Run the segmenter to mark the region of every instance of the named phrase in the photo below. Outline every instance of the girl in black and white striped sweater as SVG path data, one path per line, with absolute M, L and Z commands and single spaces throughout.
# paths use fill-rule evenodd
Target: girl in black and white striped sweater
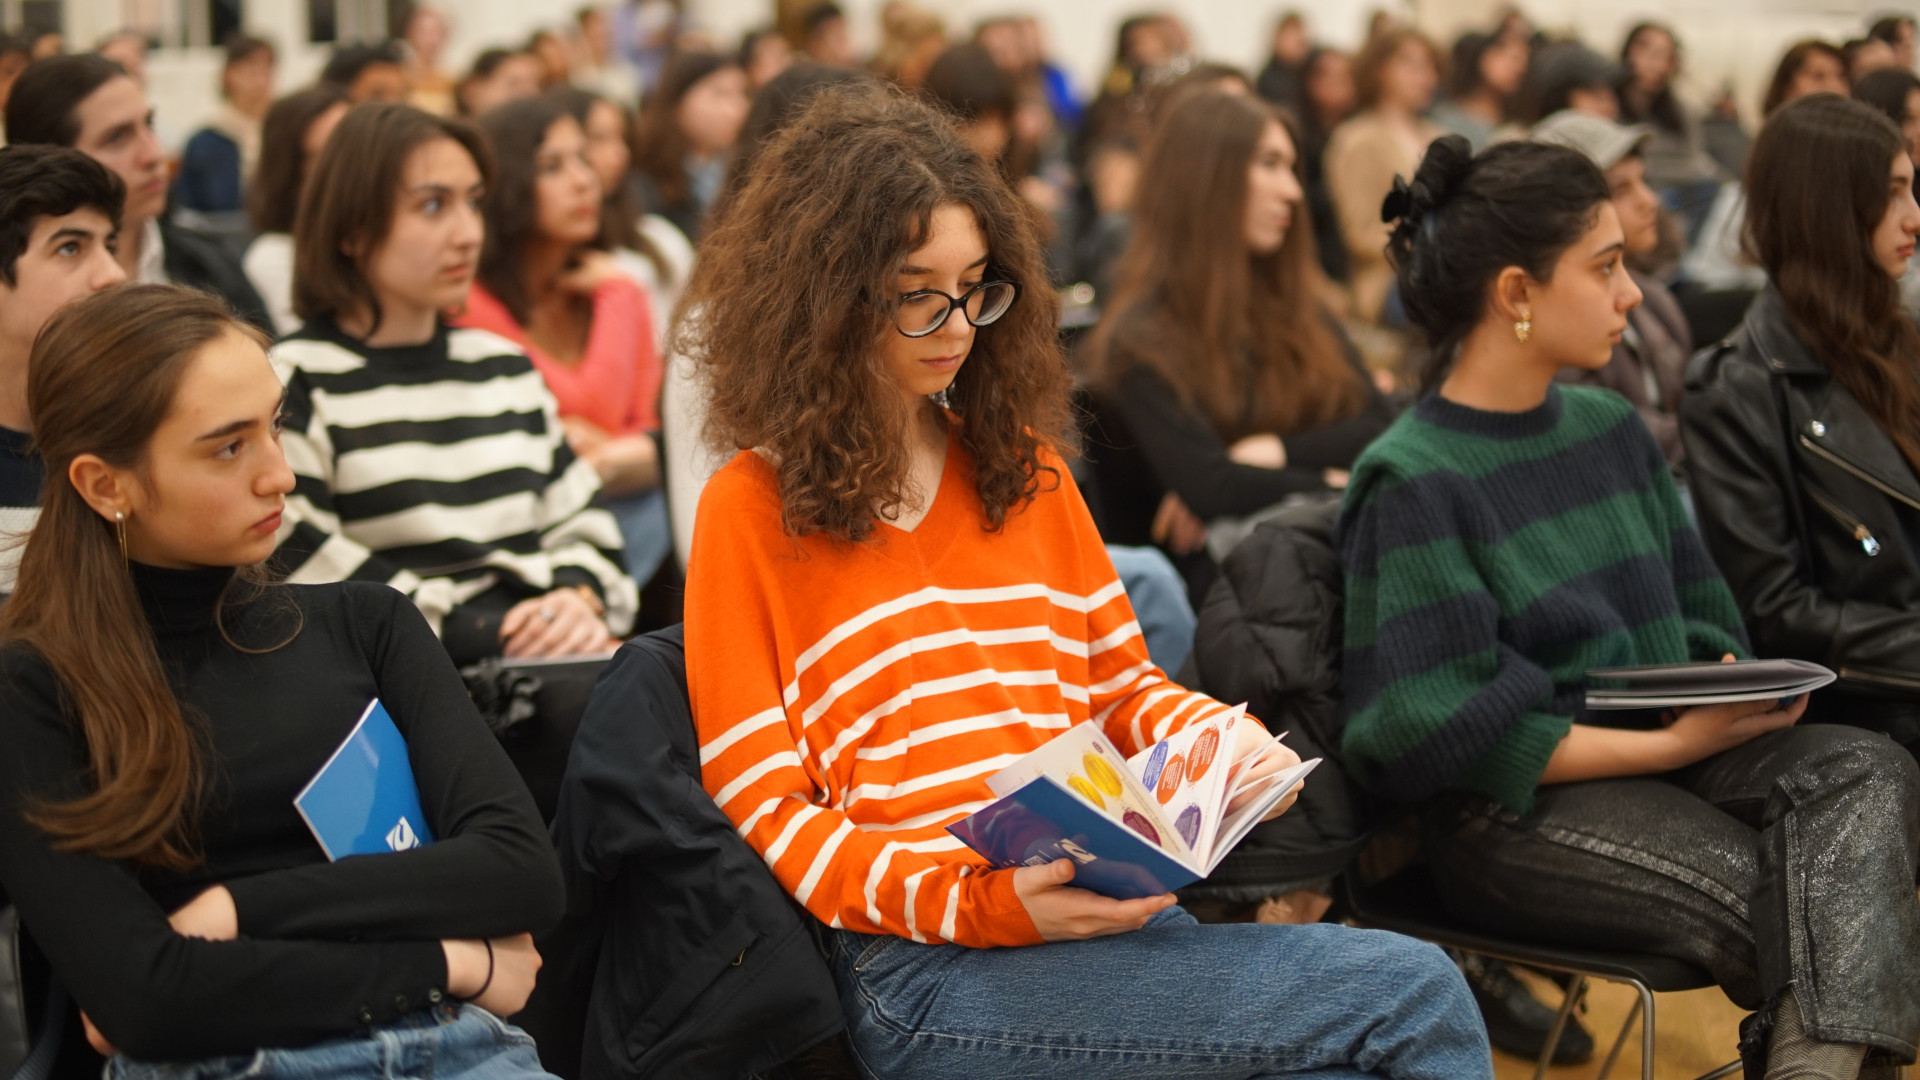
M 295 225 L 294 306 L 307 324 L 271 352 L 286 386 L 284 448 L 297 479 L 275 553 L 293 583 L 380 579 L 409 595 L 459 662 L 491 655 L 548 656 L 600 651 L 631 626 L 638 591 L 622 566 L 620 526 L 597 502 L 599 480 L 593 468 L 569 450 L 552 397 L 530 360 L 506 340 L 485 332 L 448 328 L 440 315 L 465 303 L 484 235 L 477 203 L 491 168 L 489 151 L 477 131 L 400 105 L 357 109 L 341 124 L 320 161 Z

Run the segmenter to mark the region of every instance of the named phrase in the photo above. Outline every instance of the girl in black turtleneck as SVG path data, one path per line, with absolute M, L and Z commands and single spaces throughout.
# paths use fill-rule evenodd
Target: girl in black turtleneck
M 530 796 L 476 713 L 441 645 L 408 599 L 379 583 L 268 586 L 254 565 L 272 552 L 281 510 L 294 481 L 278 446 L 279 385 L 255 336 L 204 295 L 163 286 L 127 286 L 87 299 L 49 324 L 32 356 L 29 397 L 46 472 L 41 518 L 24 551 L 18 588 L 0 616 L 0 875 L 29 935 L 84 1015 L 86 1036 L 117 1080 L 191 1071 L 201 1080 L 244 1071 L 298 1070 L 317 1077 L 373 1075 L 425 1054 L 437 1076 L 539 1076 L 530 1039 L 498 1020 L 523 1006 L 540 963 L 529 936 L 559 918 L 563 887 Z M 437 842 L 406 852 L 328 860 L 291 803 L 378 696 L 407 740 L 424 811 Z

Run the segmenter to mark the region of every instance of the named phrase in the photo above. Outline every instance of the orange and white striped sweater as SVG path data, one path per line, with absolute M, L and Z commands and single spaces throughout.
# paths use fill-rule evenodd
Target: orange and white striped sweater
M 686 599 L 688 674 L 705 787 L 786 889 L 816 917 L 835 927 L 979 947 L 1038 943 L 1038 935 L 1013 890 L 1010 871 L 994 871 L 943 827 L 990 802 L 987 776 L 1092 716 L 1128 755 L 1223 706 L 1171 683 L 1150 661 L 1139 627 L 1079 492 L 1066 473 L 995 533 L 987 532 L 967 452 L 952 440 L 935 502 L 912 533 L 882 523 L 874 539 L 859 545 L 784 534 L 775 471 L 754 453 L 744 451 L 713 477 L 700 498 Z

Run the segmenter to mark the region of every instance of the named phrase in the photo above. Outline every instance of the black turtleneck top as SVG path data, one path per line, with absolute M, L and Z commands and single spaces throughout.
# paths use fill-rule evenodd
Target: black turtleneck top
M 19 643 L 0 650 L 0 879 L 30 933 L 82 1009 L 121 1051 L 141 1060 L 182 1060 L 312 1044 L 429 1006 L 445 998 L 446 969 L 439 940 L 541 932 L 559 918 L 564 898 L 557 863 L 526 787 L 472 705 L 444 649 L 408 598 L 384 585 L 360 582 L 271 588 L 259 600 L 226 606 L 224 637 L 213 617 L 232 570 L 167 571 L 134 565 L 133 576 L 170 680 L 201 729 L 208 784 L 201 825 L 204 864 L 184 873 L 154 871 L 85 854 L 59 852 L 23 815 L 31 800 L 65 801 L 87 791 L 87 751 L 76 721 L 62 714 L 57 681 L 38 653 Z M 291 802 L 378 696 L 406 738 L 422 804 L 438 842 L 410 851 L 328 861 Z M 219 944 L 177 936 L 166 915 L 214 884 L 224 884 L 235 898 L 241 938 Z M 298 626 L 290 641 L 266 653 L 244 653 L 285 639 Z

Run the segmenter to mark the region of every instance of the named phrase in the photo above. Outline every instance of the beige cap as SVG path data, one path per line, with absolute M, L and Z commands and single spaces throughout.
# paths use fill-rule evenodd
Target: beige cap
M 1584 154 L 1602 170 L 1608 169 L 1638 149 L 1652 133 L 1646 125 L 1623 125 L 1592 114 L 1566 109 L 1545 118 L 1535 125 L 1530 134 L 1531 141 L 1564 147 Z

